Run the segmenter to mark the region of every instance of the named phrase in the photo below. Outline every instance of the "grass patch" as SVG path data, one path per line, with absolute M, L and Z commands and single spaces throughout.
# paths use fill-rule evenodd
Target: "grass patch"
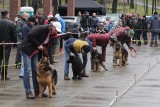
M 145 12 L 144 7 L 140 5 L 137 5 L 137 10 L 136 8 L 136 4 L 134 9 L 130 9 L 128 5 L 124 7 L 119 5 L 117 7 L 118 11 L 118 13 L 139 13 L 141 17 L 142 16 L 146 13 Z M 148 8 L 148 15 L 151 15 L 152 13 L 152 8 Z M 112 8 L 112 5 L 111 4 L 106 6 L 109 8 Z M 157 10 L 158 13 L 160 13 L 160 10 Z M 107 12 L 110 13 L 111 13 L 111 11 Z

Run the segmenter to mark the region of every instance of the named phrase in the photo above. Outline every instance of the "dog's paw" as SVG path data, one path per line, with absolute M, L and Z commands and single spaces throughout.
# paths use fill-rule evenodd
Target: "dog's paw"
M 78 80 L 82 80 L 82 77 L 78 77 Z
M 52 94 L 51 96 L 50 94 L 49 98 L 53 98 Z
M 38 98 L 42 98 L 42 95 L 37 95 L 39 96 L 35 96 Z

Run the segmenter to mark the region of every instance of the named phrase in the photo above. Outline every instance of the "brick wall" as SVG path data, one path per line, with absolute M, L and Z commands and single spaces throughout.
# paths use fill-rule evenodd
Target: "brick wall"
M 49 12 L 53 12 L 52 4 L 52 0 L 43 0 L 43 14 L 47 15 Z
M 9 5 L 10 3 L 9 15 L 10 13 L 10 19 L 13 21 L 16 16 L 17 18 L 17 14 L 18 15 L 20 10 L 21 0 L 10 0 Z
M 67 3 L 67 16 L 75 16 L 75 0 L 68 0 Z

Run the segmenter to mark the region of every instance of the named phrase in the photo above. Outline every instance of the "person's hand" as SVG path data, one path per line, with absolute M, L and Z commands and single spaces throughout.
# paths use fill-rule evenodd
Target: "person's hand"
M 39 46 L 38 47 L 39 50 L 43 50 L 44 47 L 41 45 Z
M 93 50 L 96 51 L 98 49 L 95 47 L 93 47 Z
M 129 49 L 132 50 L 134 48 L 130 46 Z

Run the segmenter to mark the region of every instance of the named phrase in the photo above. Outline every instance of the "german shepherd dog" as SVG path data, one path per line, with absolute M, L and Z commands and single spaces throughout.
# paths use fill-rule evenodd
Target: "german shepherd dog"
M 83 68 L 82 67 L 82 63 L 81 59 L 76 56 L 70 56 L 68 61 L 67 62 L 67 63 L 71 63 L 72 65 L 73 76 L 72 78 L 74 81 L 77 77 L 80 81 L 82 79 L 81 74 L 81 72 Z
M 104 71 L 108 71 L 106 67 L 104 67 L 106 66 L 102 64 L 102 54 L 98 53 L 98 51 L 96 50 L 92 50 L 91 55 L 91 59 L 93 62 L 93 71 L 100 71 L 101 70 L 100 67 L 101 66 L 106 70 Z
M 39 93 L 38 97 L 42 97 L 42 94 L 45 90 L 48 85 L 49 92 L 49 96 L 50 98 L 53 97 L 52 94 L 56 94 L 56 89 L 57 79 L 58 81 L 57 76 L 57 72 L 56 70 L 51 68 L 48 58 L 42 57 L 44 58 L 41 58 L 38 64 L 37 80 L 39 85 Z
M 116 42 L 114 45 L 114 66 L 117 66 L 126 65 L 128 60 L 128 53 L 126 49 L 122 47 L 121 43 L 120 42 Z M 118 62 L 118 58 L 119 60 L 119 65 Z

